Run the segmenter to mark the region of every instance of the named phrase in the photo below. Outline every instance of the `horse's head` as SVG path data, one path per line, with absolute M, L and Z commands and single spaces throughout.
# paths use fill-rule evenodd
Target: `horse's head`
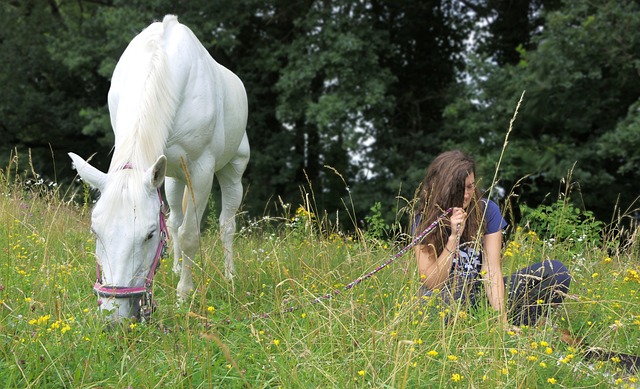
M 101 195 L 94 207 L 91 220 L 92 230 L 96 237 L 97 282 L 94 287 L 101 311 L 113 311 L 109 318 L 116 321 L 123 318 L 138 317 L 141 309 L 140 304 L 150 290 L 150 283 L 160 257 L 165 238 L 166 229 L 162 212 L 162 203 L 158 189 L 164 180 L 166 167 L 166 158 L 162 156 L 149 168 L 145 170 L 127 166 L 108 173 L 103 173 L 75 154 L 69 153 L 81 178 L 99 191 Z

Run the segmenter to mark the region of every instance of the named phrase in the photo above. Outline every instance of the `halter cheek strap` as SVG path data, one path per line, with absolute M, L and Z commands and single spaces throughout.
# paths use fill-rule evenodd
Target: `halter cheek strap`
M 145 285 L 141 287 L 129 287 L 103 284 L 103 279 L 100 265 L 96 262 L 96 272 L 97 280 L 93 287 L 94 291 L 99 297 L 112 298 L 132 298 L 151 295 L 151 290 L 154 276 L 162 258 L 166 251 L 166 243 L 169 238 L 169 236 L 164 214 L 164 204 L 162 200 L 160 189 L 158 189 L 158 194 L 160 201 L 160 213 L 159 217 L 160 231 L 160 241 L 150 270 L 146 278 Z

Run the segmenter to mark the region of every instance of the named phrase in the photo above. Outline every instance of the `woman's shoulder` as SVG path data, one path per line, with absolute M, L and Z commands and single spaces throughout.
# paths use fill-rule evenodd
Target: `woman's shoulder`
M 481 201 L 485 204 L 486 210 L 485 216 L 487 223 L 486 233 L 489 234 L 500 231 L 506 227 L 507 223 L 504 219 L 501 213 L 499 206 L 495 202 L 491 200 L 486 198 L 482 198 Z
M 487 213 L 492 212 L 496 212 L 500 213 L 500 209 L 498 205 L 492 200 L 486 198 L 482 198 L 481 201 L 484 203 L 487 210 Z

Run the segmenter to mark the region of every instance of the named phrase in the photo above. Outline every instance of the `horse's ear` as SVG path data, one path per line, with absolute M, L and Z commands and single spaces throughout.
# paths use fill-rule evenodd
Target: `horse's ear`
M 89 183 L 92 187 L 98 189 L 100 192 L 103 189 L 107 179 L 107 175 L 89 164 L 89 163 L 82 158 L 77 155 L 73 153 L 68 153 L 73 162 L 73 164 L 79 175 L 85 182 Z
M 165 176 L 166 172 L 167 160 L 165 156 L 161 155 L 156 161 L 152 167 L 148 169 L 146 173 L 145 172 L 146 177 L 145 181 L 150 183 L 151 187 L 155 189 L 161 186 L 164 181 Z

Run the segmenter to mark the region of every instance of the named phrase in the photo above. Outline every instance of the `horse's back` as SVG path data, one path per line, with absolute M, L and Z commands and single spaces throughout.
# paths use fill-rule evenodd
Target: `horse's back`
M 194 138 L 201 139 L 206 138 L 205 133 L 209 133 L 212 147 L 217 158 L 217 165 L 226 164 L 235 154 L 245 134 L 248 113 L 246 92 L 243 83 L 233 72 L 216 62 L 189 28 L 179 23 L 173 30 L 166 47 L 167 56 L 172 64 L 173 76 L 181 87 L 182 98 L 180 107 L 177 113 L 174 128 L 178 134 L 184 134 L 186 139 Z
M 109 105 L 117 146 L 119 137 L 126 137 L 126 133 L 131 131 L 131 123 L 140 122 L 144 110 L 168 111 L 168 122 L 144 130 L 150 132 L 149 136 L 159 136 L 164 138 L 163 154 L 167 155 L 170 171 L 179 166 L 179 159 L 196 160 L 201 157 L 213 161 L 215 170 L 222 167 L 236 156 L 244 138 L 247 119 L 247 101 L 245 89 L 240 79 L 233 73 L 215 61 L 188 27 L 178 22 L 175 16 L 167 15 L 162 22 L 155 22 L 133 39 L 123 54 L 116 67 L 109 96 Z M 141 103 L 146 97 L 154 108 Z M 153 88 L 152 99 L 145 95 Z M 155 73 L 160 76 L 153 79 Z

